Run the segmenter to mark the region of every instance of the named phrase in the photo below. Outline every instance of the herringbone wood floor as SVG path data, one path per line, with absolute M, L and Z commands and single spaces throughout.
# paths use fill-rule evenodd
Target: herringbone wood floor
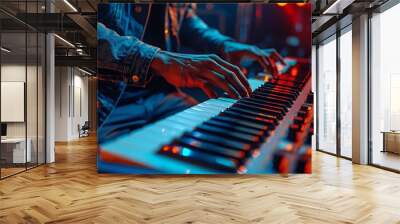
M 371 167 L 354 165 L 349 161 L 316 152 L 313 157 L 313 175 L 294 175 L 289 177 L 273 176 L 140 176 L 97 174 L 95 166 L 96 146 L 94 138 L 87 138 L 81 141 L 57 145 L 57 163 L 40 167 L 10 178 L 0 181 L 0 223 L 172 223 L 328 223 L 400 223 L 400 175 Z

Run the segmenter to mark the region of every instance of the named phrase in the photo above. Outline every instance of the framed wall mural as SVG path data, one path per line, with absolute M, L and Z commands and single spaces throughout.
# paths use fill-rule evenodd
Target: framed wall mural
M 304 3 L 282 3 L 274 4 L 252 3 L 111 3 L 99 5 L 97 30 L 98 44 L 98 151 L 97 166 L 99 172 L 109 173 L 156 174 L 260 174 L 283 173 L 311 173 L 311 136 L 313 132 L 313 98 L 311 90 L 311 5 Z

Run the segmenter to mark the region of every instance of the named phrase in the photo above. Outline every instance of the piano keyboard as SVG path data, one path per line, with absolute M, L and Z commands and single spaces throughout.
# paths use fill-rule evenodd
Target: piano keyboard
M 298 63 L 296 67 L 298 74 L 284 74 L 267 82 L 253 79 L 249 80 L 253 92 L 250 97 L 237 100 L 226 98 L 211 99 L 190 108 L 181 112 L 111 141 L 100 145 L 100 156 L 102 152 L 123 158 L 152 173 L 184 174 L 245 173 L 287 173 L 291 172 L 302 173 L 311 171 L 310 141 L 312 132 L 312 107 L 311 80 L 308 63 Z

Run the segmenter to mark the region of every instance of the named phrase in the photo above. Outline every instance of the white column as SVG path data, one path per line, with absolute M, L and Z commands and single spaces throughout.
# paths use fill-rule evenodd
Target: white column
M 72 139 L 71 133 L 72 115 L 72 106 L 71 108 L 72 100 L 72 81 L 73 77 L 72 76 L 71 67 L 63 67 L 59 66 L 55 68 L 55 130 L 55 141 L 68 141 Z
M 46 35 L 46 97 L 46 163 L 50 163 L 55 162 L 55 146 L 54 142 L 55 130 L 55 41 L 53 32 Z M 46 1 L 46 12 L 54 12 L 54 6 L 50 1 Z
M 47 145 L 46 152 L 46 163 L 51 163 L 55 161 L 55 147 L 54 143 L 55 125 L 55 51 L 54 34 L 47 34 L 46 39 L 46 47 L 47 51 L 46 54 L 46 61 L 47 65 L 46 70 L 46 88 L 47 86 L 46 93 L 46 116 L 47 114 L 46 121 L 46 141 Z
M 361 164 L 368 164 L 368 15 L 361 15 L 360 17 L 353 19 L 352 28 L 352 51 L 353 49 L 352 62 L 353 77 L 352 80 L 352 94 L 353 95 L 352 106 L 352 159 L 354 163 Z

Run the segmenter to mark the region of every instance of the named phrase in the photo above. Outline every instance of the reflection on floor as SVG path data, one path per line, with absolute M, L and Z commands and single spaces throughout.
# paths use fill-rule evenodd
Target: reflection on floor
M 24 168 L 1 168 L 1 177 L 3 178 L 14 174 L 25 170 L 25 166 Z
M 376 150 L 373 155 L 373 163 L 378 165 L 386 167 L 400 171 L 400 154 L 397 154 L 389 152 L 383 152 Z
M 28 163 L 25 168 L 25 164 L 20 164 L 16 166 L 14 165 L 7 165 L 6 167 L 2 167 L 0 171 L 1 173 L 1 178 L 3 178 L 19 173 L 31 168 L 35 167 L 38 165 L 35 163 Z
M 94 138 L 86 138 L 67 144 L 56 144 L 56 163 L 39 167 L 0 181 L 0 223 L 180 223 L 358 223 L 399 223 L 400 217 L 400 190 L 400 175 L 395 173 L 369 166 L 354 165 L 350 161 L 318 152 L 313 153 L 313 175 L 293 175 L 286 177 L 275 175 L 228 176 L 214 175 L 181 176 L 173 175 L 150 176 L 146 175 L 125 175 L 97 174 L 95 165 L 97 145 Z

